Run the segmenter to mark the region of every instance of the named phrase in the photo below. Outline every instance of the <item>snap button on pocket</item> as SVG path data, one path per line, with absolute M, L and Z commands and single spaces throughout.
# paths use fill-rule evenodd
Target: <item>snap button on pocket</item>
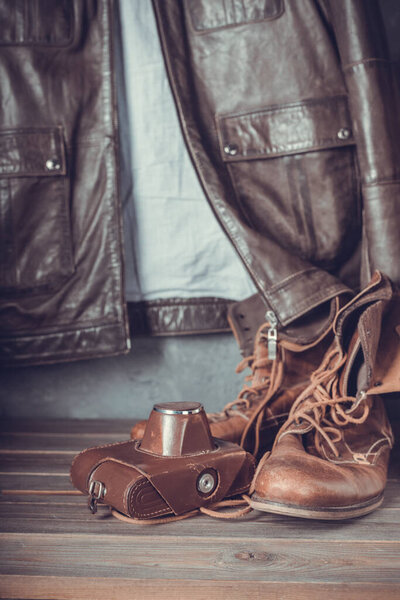
M 223 150 L 224 148 L 224 152 L 229 155 L 234 156 L 238 153 L 238 147 L 234 144 L 225 144 Z
M 351 133 L 350 129 L 346 128 L 342 128 L 338 131 L 337 136 L 338 138 L 342 140 L 345 140 L 349 138 L 351 134 Z
M 46 162 L 46 169 L 50 171 L 56 170 L 60 170 L 61 166 L 60 162 L 58 160 L 54 159 L 48 159 Z

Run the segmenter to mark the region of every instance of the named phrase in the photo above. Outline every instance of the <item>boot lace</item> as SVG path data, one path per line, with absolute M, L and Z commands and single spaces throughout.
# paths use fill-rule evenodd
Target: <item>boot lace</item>
M 292 406 L 287 420 L 281 428 L 276 438 L 274 447 L 285 433 L 293 433 L 293 425 L 301 427 L 305 423 L 306 427 L 300 433 L 307 433 L 314 429 L 314 442 L 317 451 L 322 455 L 322 442 L 325 441 L 335 456 L 339 458 L 339 452 L 336 445 L 343 437 L 343 427 L 351 423 L 360 424 L 366 421 L 370 411 L 370 405 L 366 402 L 367 397 L 365 392 L 361 392 L 358 398 L 351 396 L 341 396 L 339 389 L 339 381 L 340 369 L 346 363 L 347 355 L 337 346 L 328 352 L 320 366 L 311 376 L 311 383 L 300 395 Z M 360 406 L 362 410 L 360 415 Z
M 252 454 L 256 455 L 259 449 L 260 441 L 260 430 L 264 415 L 264 409 L 281 386 L 283 375 L 283 349 L 278 346 L 276 359 L 272 361 L 267 357 L 257 357 L 255 352 L 241 361 L 236 368 L 236 373 L 241 373 L 245 368 L 250 367 L 252 371 L 251 375 L 246 376 L 244 384 L 236 399 L 226 404 L 220 413 L 213 413 L 208 416 L 211 422 L 228 417 L 239 416 L 245 418 L 247 422 L 241 437 L 240 446 L 244 447 L 249 432 L 254 426 L 255 440 Z M 268 340 L 267 331 L 270 325 L 267 321 L 259 329 L 256 336 L 255 349 L 260 344 L 266 344 Z M 260 382 L 254 383 L 257 370 L 269 367 L 269 371 Z M 253 408 L 254 409 L 249 418 L 245 413 Z

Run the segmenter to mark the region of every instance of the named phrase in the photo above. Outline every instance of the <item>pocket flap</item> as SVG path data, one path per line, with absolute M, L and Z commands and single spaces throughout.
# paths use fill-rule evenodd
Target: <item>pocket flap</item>
M 197 33 L 203 33 L 240 25 L 276 19 L 281 16 L 284 10 L 283 0 L 242 0 L 238 2 L 237 0 L 186 0 L 187 7 L 191 18 L 191 22 L 194 29 Z
M 66 165 L 65 150 L 63 140 L 63 131 L 61 127 L 37 129 L 13 129 L 0 131 L 0 175 L 4 177 L 50 176 L 66 174 Z
M 274 157 L 354 144 L 355 143 L 351 127 L 351 119 L 346 96 L 337 96 L 328 98 L 307 100 L 306 101 L 270 107 L 254 112 L 217 117 L 217 126 L 221 153 L 224 161 L 235 161 Z
M 73 40 L 74 20 L 74 2 L 70 0 L 0 0 L 0 45 L 37 46 L 49 46 L 64 47 L 69 45 Z

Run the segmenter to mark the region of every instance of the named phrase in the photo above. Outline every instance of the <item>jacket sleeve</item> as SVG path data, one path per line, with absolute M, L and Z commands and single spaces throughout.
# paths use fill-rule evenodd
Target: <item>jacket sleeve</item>
M 400 285 L 400 107 L 397 83 L 387 52 L 383 25 L 377 0 L 330 0 L 329 6 L 330 18 L 333 27 L 348 92 L 358 158 L 359 174 L 363 203 L 363 234 L 362 285 L 366 284 L 375 268 L 383 271 L 396 283 Z

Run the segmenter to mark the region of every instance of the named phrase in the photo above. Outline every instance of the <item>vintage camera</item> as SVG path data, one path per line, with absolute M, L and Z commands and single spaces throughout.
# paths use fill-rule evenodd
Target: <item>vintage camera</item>
M 205 507 L 221 500 L 247 491 L 254 475 L 255 465 L 254 457 L 235 444 L 212 437 L 205 411 L 200 403 L 192 402 L 155 404 L 151 413 L 142 440 L 132 440 L 85 450 L 74 459 L 71 469 L 72 483 L 80 490 L 89 495 L 89 506 L 94 513 L 98 503 L 107 504 L 123 514 L 136 519 L 149 519 L 171 515 L 181 515 L 200 507 Z

